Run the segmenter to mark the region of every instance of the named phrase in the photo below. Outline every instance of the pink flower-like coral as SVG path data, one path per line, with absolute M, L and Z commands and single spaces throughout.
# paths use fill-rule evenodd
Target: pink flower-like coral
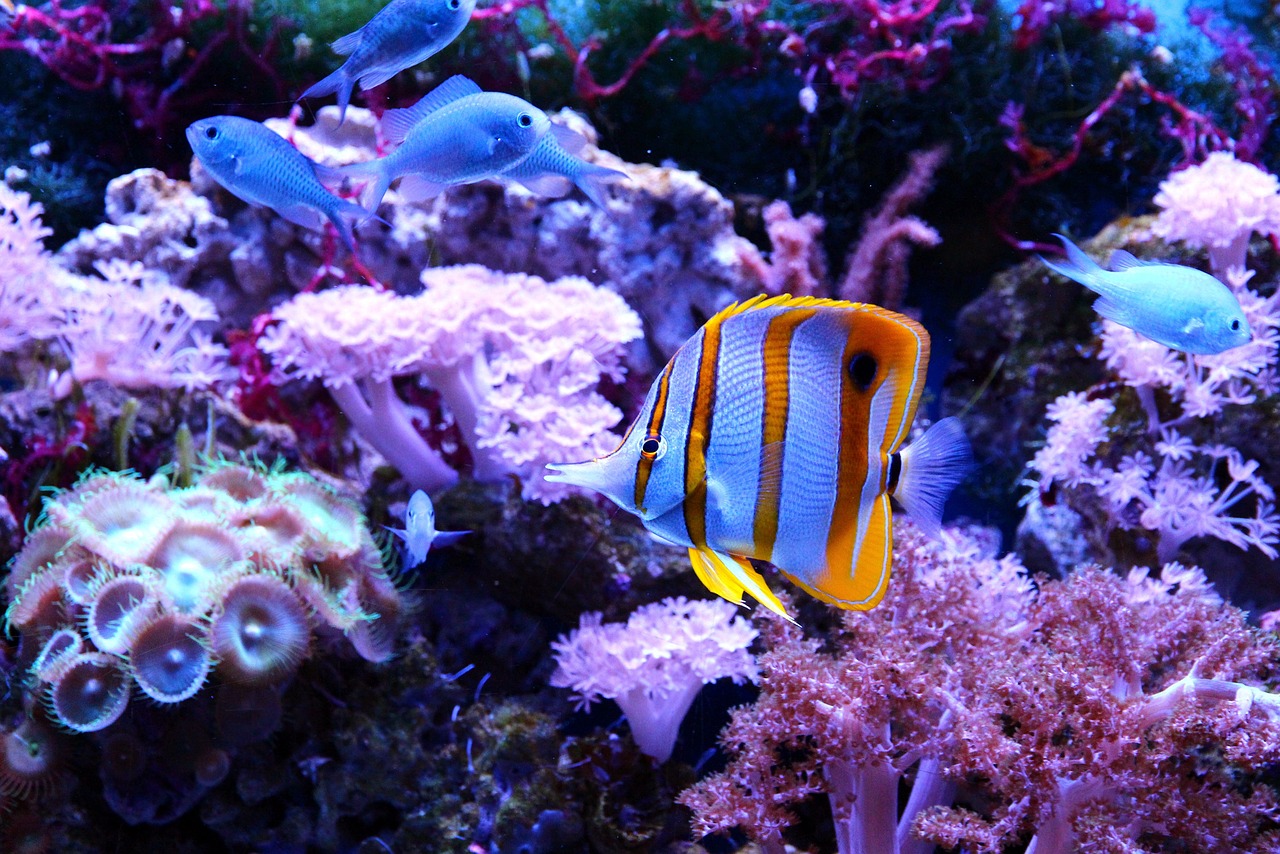
M 989 541 L 952 529 L 930 542 L 909 526 L 895 547 L 898 583 L 877 610 L 844 614 L 842 630 L 831 640 L 801 637 L 798 629 L 767 616 L 758 702 L 735 710 L 721 740 L 733 757 L 725 771 L 709 776 L 680 797 L 694 812 L 697 833 L 743 827 L 767 852 L 784 851 L 783 832 L 798 820 L 794 807 L 823 792 L 829 799 L 838 851 L 925 854 L 933 845 L 994 853 L 1025 843 L 1037 854 L 1111 850 L 1172 850 L 1178 846 L 1225 852 L 1274 850 L 1276 796 L 1257 776 L 1280 757 L 1280 695 L 1264 688 L 1277 663 L 1275 642 L 1246 625 L 1243 614 L 1221 602 L 1198 569 L 1167 565 L 1158 580 L 1143 569 L 1122 577 L 1096 569 L 1032 586 L 1015 560 L 993 558 Z M 899 787 L 910 781 L 910 797 L 900 812 Z
M 641 607 L 624 623 L 601 623 L 601 613 L 583 614 L 578 628 L 553 643 L 558 665 L 550 680 L 553 686 L 573 688 L 580 709 L 602 698 L 615 700 L 628 719 L 634 740 L 643 752 L 661 762 L 670 757 L 682 720 L 703 685 L 726 677 L 737 683 L 756 680 L 757 668 L 748 648 L 758 633 L 727 601 L 688 600 L 680 597 Z
M 1237 160 L 1231 153 L 1220 151 L 1209 155 L 1204 162 L 1175 173 L 1162 182 L 1154 201 L 1161 210 L 1152 228 L 1154 234 L 1166 240 L 1183 240 L 1195 247 L 1208 249 L 1214 274 L 1221 278 L 1228 269 L 1244 267 L 1249 237 L 1255 232 L 1265 235 L 1280 234 L 1280 184 L 1275 176 L 1251 164 Z
M 274 311 L 278 322 L 261 339 L 260 346 L 284 375 L 321 379 L 356 428 L 416 487 L 432 490 L 452 483 L 457 476 L 413 428 L 391 382 L 395 376 L 417 375 L 439 392 L 473 454 L 476 479 L 495 479 L 514 472 L 521 477 L 525 497 L 549 503 L 567 495 L 567 488 L 542 480 L 545 462 L 603 455 L 618 441 L 609 431 L 622 414 L 595 391 L 602 377 L 621 380 L 623 345 L 641 336 L 640 319 L 617 294 L 575 277 L 548 283 L 534 276 L 500 273 L 472 265 L 424 271 L 424 292 L 408 298 L 353 285 L 299 296 Z

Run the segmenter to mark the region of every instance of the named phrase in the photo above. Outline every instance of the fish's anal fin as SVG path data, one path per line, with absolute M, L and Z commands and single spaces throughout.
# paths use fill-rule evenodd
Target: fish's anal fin
M 887 590 L 892 568 L 892 514 L 887 493 L 875 500 L 868 522 L 868 528 L 862 539 L 860 551 L 854 555 L 852 566 L 828 566 L 809 579 L 802 578 L 780 567 L 784 575 L 815 597 L 842 609 L 853 610 L 869 610 L 880 602 Z
M 743 598 L 744 588 L 733 584 L 731 578 L 725 578 L 716 565 L 712 560 L 710 553 L 694 548 L 689 548 L 688 551 L 691 564 L 698 578 L 712 593 L 738 605 L 743 604 Z
M 312 206 L 303 204 L 296 204 L 275 209 L 279 214 L 288 221 L 303 227 L 317 230 L 322 228 L 326 218 L 321 212 Z
M 546 174 L 517 175 L 514 179 L 532 192 L 541 196 L 553 198 L 561 198 L 568 194 L 573 186 L 572 182 L 565 176 Z
M 413 202 L 422 201 L 433 198 L 439 195 L 446 189 L 446 185 L 441 184 L 431 181 L 423 176 L 416 174 L 410 174 L 403 177 L 397 189 L 399 193 L 405 200 Z
M 1139 322 L 1132 315 L 1131 311 L 1119 302 L 1106 296 L 1100 296 L 1094 303 L 1093 308 L 1101 316 L 1125 327 L 1132 328 Z

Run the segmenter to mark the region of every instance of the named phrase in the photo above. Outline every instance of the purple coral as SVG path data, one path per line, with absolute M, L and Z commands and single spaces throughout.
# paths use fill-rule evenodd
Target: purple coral
M 1161 209 L 1152 228 L 1153 233 L 1166 240 L 1182 240 L 1194 247 L 1208 250 L 1214 274 L 1222 279 L 1230 268 L 1244 268 L 1249 238 L 1254 232 L 1265 235 L 1280 234 L 1280 184 L 1275 176 L 1252 164 L 1237 160 L 1231 152 L 1219 151 L 1208 155 L 1204 162 L 1174 173 L 1162 182 L 1153 202 Z
M 628 719 L 634 740 L 643 752 L 661 762 L 670 757 L 681 722 L 703 685 L 727 677 L 738 683 L 757 678 L 756 662 L 746 649 L 758 634 L 747 621 L 737 615 L 733 605 L 724 601 L 686 600 L 680 597 L 641 607 L 624 623 L 602 623 L 600 613 L 583 614 L 578 628 L 553 643 L 558 665 L 550 680 L 553 686 L 574 688 L 580 709 L 602 698 L 615 700 Z
M 946 531 L 942 540 L 929 541 L 907 528 L 896 547 L 899 582 L 877 610 L 843 615 L 843 629 L 828 643 L 800 636 L 799 630 L 768 616 L 758 702 L 735 711 L 721 739 L 733 758 L 726 770 L 705 779 L 680 797 L 695 813 L 695 830 L 704 833 L 741 826 L 768 851 L 783 851 L 783 832 L 798 821 L 794 807 L 820 793 L 828 795 L 840 852 L 920 853 L 934 845 L 995 852 L 1031 840 L 1027 850 L 1047 854 L 1078 850 L 1128 850 L 1137 837 L 1148 851 L 1169 844 L 1226 852 L 1270 850 L 1277 840 L 1270 817 L 1279 805 L 1269 787 L 1249 785 L 1253 775 L 1280 757 L 1280 696 L 1262 687 L 1277 662 L 1275 643 L 1247 625 L 1241 612 L 1222 604 L 1198 569 L 1167 564 L 1158 580 L 1143 568 L 1123 577 L 1095 569 L 1033 587 L 1014 560 L 994 560 L 989 543 L 972 532 Z M 899 816 L 898 793 L 902 780 L 911 782 L 910 797 Z M 1219 758 L 1204 762 L 1206 747 Z
M 321 379 L 355 426 L 414 486 L 430 491 L 452 483 L 457 476 L 413 428 L 392 384 L 393 376 L 418 375 L 440 394 L 473 454 L 476 479 L 497 479 L 514 472 L 521 477 L 525 497 L 549 503 L 568 495 L 567 488 L 545 482 L 542 469 L 546 462 L 605 454 L 617 441 L 609 431 L 622 414 L 595 391 L 602 377 L 621 381 L 623 345 L 641 336 L 640 318 L 614 293 L 576 277 L 549 283 L 534 276 L 498 273 L 475 265 L 424 271 L 424 292 L 408 298 L 353 285 L 299 296 L 274 312 L 280 323 L 266 331 L 259 344 L 284 375 Z

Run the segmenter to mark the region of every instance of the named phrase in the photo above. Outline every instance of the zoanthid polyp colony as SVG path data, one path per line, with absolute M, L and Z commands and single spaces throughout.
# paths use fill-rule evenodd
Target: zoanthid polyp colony
M 210 686 L 217 692 L 280 689 L 320 638 L 344 635 L 365 660 L 388 659 L 404 603 L 356 506 L 309 475 L 223 461 L 204 468 L 189 486 L 177 486 L 161 475 L 145 481 L 133 473 L 97 472 L 48 500 L 41 519 L 7 577 L 7 629 L 22 633 L 22 660 L 53 721 L 73 731 L 95 732 L 113 725 L 128 706 L 134 687 L 157 704 L 178 704 Z

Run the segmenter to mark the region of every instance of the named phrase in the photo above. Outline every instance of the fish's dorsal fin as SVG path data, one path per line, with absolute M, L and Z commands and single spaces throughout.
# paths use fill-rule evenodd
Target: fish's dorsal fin
M 566 126 L 552 122 L 549 130 L 556 142 L 570 154 L 578 156 L 588 143 L 586 137 L 580 133 Z
M 363 31 L 363 26 L 361 28 L 336 40 L 329 45 L 336 54 L 345 56 L 352 54 L 359 45 Z
M 410 107 L 386 110 L 379 122 L 385 139 L 393 143 L 401 143 L 412 128 L 425 117 L 448 103 L 483 92 L 479 86 L 464 75 L 454 75 L 446 80 Z
M 1118 272 L 1140 267 L 1155 266 L 1152 262 L 1144 261 L 1138 258 L 1126 250 L 1118 249 L 1112 252 L 1108 262 L 1108 267 L 1113 271 Z
M 872 304 L 809 296 L 793 296 L 789 294 L 774 295 L 761 294 L 741 302 L 731 304 L 712 317 L 707 323 L 722 322 L 733 316 L 754 311 L 780 307 L 787 308 L 826 308 L 852 310 L 883 317 L 908 327 L 923 335 L 923 340 L 928 340 L 927 333 L 917 321 L 900 313 Z

